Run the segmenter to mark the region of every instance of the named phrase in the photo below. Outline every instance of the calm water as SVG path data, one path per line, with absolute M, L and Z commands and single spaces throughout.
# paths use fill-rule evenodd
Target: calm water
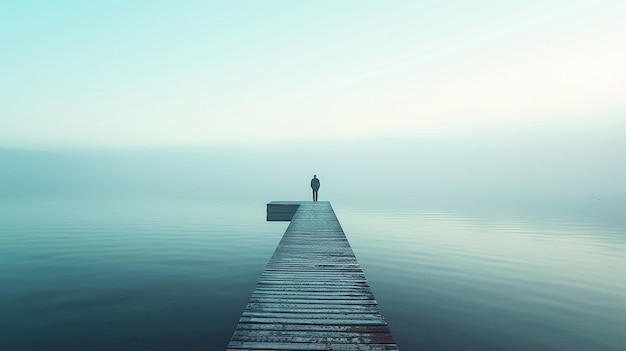
M 262 270 L 288 224 L 265 222 L 265 203 L 213 203 L 205 201 L 118 198 L 111 200 L 100 199 L 17 201 L 0 203 L 0 350 L 224 350 Z M 375 208 L 334 203 L 334 208 L 373 289 L 401 350 L 626 350 L 626 238 L 624 226 L 591 220 L 575 220 L 565 217 L 453 213 L 421 209 Z

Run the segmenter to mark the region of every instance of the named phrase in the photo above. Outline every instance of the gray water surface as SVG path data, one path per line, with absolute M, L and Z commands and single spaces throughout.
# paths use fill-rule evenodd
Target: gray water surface
M 54 198 L 4 202 L 0 203 L 0 350 L 224 350 L 260 274 L 286 228 L 287 223 L 265 222 L 265 203 L 170 199 L 148 199 L 114 197 L 110 198 Z M 362 266 L 399 347 L 404 350 L 626 350 L 626 274 L 626 239 L 623 228 L 615 224 L 563 217 L 454 213 L 415 208 L 378 208 L 367 205 L 332 204 Z

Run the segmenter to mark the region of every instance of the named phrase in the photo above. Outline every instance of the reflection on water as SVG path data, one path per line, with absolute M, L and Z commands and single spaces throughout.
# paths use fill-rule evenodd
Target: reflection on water
M 97 200 L 0 203 L 0 350 L 168 350 L 224 350 L 262 270 L 286 227 L 286 223 L 265 223 L 264 204 L 215 204 L 198 201 Z M 335 210 L 388 321 L 395 338 L 402 350 L 624 350 L 626 346 L 623 330 L 626 325 L 626 238 L 622 227 L 544 217 L 480 216 L 400 209 L 362 209 L 352 206 L 335 205 Z
M 158 201 L 117 201 L 109 203 L 99 200 L 38 203 L 6 204 L 0 210 L 0 304 L 3 308 L 0 320 L 0 350 L 112 350 L 224 349 L 263 268 L 285 229 L 285 224 L 265 225 L 262 205 L 256 206 Z
M 488 218 L 422 211 L 388 210 L 367 211 L 336 207 L 336 211 L 388 320 L 397 342 L 402 347 L 440 350 L 623 350 L 626 346 L 623 330 L 626 325 L 626 276 L 622 271 L 626 264 L 626 239 L 623 228 L 614 228 L 586 223 L 571 223 L 540 217 L 512 218 Z

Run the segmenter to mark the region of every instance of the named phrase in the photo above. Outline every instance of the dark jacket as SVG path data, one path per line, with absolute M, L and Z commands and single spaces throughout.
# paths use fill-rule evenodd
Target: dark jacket
M 320 187 L 320 182 L 318 178 L 313 178 L 311 181 L 311 187 L 312 189 L 317 191 Z

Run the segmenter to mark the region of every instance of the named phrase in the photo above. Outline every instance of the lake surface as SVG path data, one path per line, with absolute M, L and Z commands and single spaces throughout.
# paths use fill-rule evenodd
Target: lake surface
M 214 202 L 203 200 L 118 198 L 104 198 L 15 200 L 0 202 L 0 350 L 224 350 L 264 267 L 285 230 L 287 222 L 265 222 L 265 203 Z M 402 350 L 626 350 L 626 232 L 624 224 L 575 216 L 563 216 L 454 212 L 408 207 L 378 207 L 364 203 L 357 205 L 330 201 L 363 268 L 396 341 Z

